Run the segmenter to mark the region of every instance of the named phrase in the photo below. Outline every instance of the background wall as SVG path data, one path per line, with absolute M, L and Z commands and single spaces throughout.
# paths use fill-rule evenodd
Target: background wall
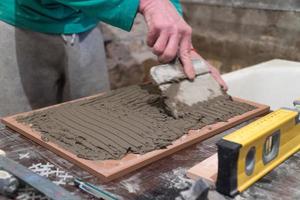
M 212 63 L 220 68 L 222 72 L 227 72 L 275 58 L 281 58 L 291 60 L 300 60 L 300 13 L 296 1 L 280 1 L 274 0 L 270 1 L 242 0 L 183 0 L 185 18 L 193 28 L 193 43 L 203 56 L 210 60 L 215 61 Z

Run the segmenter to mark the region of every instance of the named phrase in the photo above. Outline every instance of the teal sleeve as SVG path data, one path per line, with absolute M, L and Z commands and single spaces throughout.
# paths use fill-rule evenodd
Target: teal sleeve
M 182 16 L 183 13 L 181 5 L 179 1 L 180 0 L 170 0 L 175 7 L 176 9 L 180 14 Z
M 65 5 L 81 11 L 87 16 L 97 18 L 101 21 L 128 31 L 130 31 L 136 15 L 138 10 L 139 0 L 55 0 L 58 2 Z
M 139 0 L 55 0 L 58 2 L 65 5 L 81 11 L 87 16 L 97 18 L 101 21 L 128 31 L 130 31 L 137 13 L 139 5 Z M 171 1 L 179 13 L 182 15 L 182 9 L 179 0 L 171 0 Z

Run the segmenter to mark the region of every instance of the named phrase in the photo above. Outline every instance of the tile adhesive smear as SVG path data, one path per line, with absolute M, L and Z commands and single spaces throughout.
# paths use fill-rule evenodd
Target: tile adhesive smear
M 51 141 L 74 153 L 81 158 L 92 160 L 121 159 L 126 153 L 132 153 L 143 154 L 156 149 L 164 148 L 185 134 L 189 129 L 199 129 L 207 125 L 226 120 L 249 111 L 255 109 L 253 106 L 243 103 L 233 101 L 230 96 L 224 94 L 206 101 L 193 105 L 193 109 L 187 109 L 180 118 L 175 118 L 167 113 L 165 109 L 164 97 L 160 94 L 160 90 L 155 86 L 150 84 L 148 85 L 135 85 L 119 89 L 109 92 L 104 95 L 88 99 L 62 105 L 41 111 L 37 111 L 27 116 L 18 118 L 18 121 L 26 124 L 30 124 L 32 128 L 40 132 L 44 141 Z
M 186 75 L 183 71 L 183 67 L 178 58 L 171 63 L 165 64 L 152 67 L 150 71 L 150 75 L 152 79 L 153 84 L 157 85 L 165 99 L 166 109 L 173 117 L 178 118 L 183 116 L 185 112 L 189 109 L 193 110 L 195 105 L 201 102 L 206 101 L 215 97 L 222 95 L 224 92 L 218 82 L 211 76 L 209 64 L 202 58 L 200 57 L 192 61 L 195 73 L 195 77 L 193 81 L 189 80 Z

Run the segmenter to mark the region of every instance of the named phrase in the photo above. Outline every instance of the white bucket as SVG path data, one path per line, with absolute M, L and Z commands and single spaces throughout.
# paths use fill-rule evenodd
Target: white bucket
M 271 106 L 271 109 L 274 110 L 282 107 L 286 107 L 293 108 L 293 101 L 300 98 L 300 62 L 294 62 L 285 60 L 275 59 L 270 61 L 259 64 L 226 74 L 222 76 L 227 84 L 229 88 L 228 93 L 233 96 L 239 97 L 261 103 Z

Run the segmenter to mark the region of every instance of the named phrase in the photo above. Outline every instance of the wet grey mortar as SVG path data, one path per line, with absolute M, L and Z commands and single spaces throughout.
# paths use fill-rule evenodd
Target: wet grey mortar
M 223 95 L 199 104 L 195 105 L 191 108 L 186 108 L 182 118 L 176 119 L 168 115 L 165 109 L 164 100 L 155 86 L 149 85 L 139 86 L 135 85 L 124 88 L 115 90 L 103 95 L 86 100 L 82 100 L 41 111 L 37 111 L 27 116 L 17 118 L 20 123 L 30 124 L 32 128 L 40 132 L 44 141 L 51 141 L 74 153 L 81 158 L 93 160 L 119 159 L 128 153 L 132 153 L 143 154 L 156 149 L 164 148 L 169 145 L 175 140 L 179 138 L 192 129 L 199 129 L 207 125 L 226 120 L 254 109 L 256 108 L 244 103 L 233 101 L 231 97 L 227 95 Z

